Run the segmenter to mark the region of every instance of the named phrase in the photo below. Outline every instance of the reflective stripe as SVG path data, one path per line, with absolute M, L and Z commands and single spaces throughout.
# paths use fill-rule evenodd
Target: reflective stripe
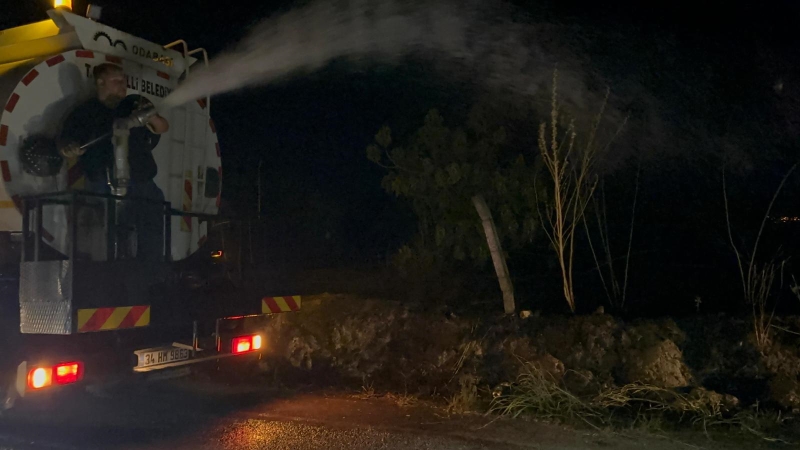
M 9 161 L 3 160 L 1 161 L 0 162 L 0 170 L 2 173 L 2 177 L 5 182 L 10 182 L 11 180 L 11 174 L 8 162 Z
M 147 326 L 150 322 L 150 305 L 143 305 L 141 306 L 111 307 L 107 308 L 81 309 L 77 310 L 77 318 L 78 332 L 103 331 Z
M 262 299 L 262 313 L 266 314 L 297 311 L 301 309 L 301 296 L 284 296 L 280 297 L 266 297 Z
M 22 83 L 26 86 L 28 86 L 39 74 L 39 72 L 34 69 L 33 69 L 22 79 Z
M 14 109 L 20 98 L 20 97 L 17 93 L 13 93 L 10 97 L 5 107 L 5 110 L 10 113 L 13 112 Z
M 56 56 L 46 60 L 48 67 L 51 67 L 64 61 L 65 59 L 66 58 L 62 55 L 58 55 Z

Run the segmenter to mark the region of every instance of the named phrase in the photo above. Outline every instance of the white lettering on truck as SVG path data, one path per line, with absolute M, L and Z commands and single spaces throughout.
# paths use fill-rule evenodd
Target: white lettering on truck
M 142 80 L 138 77 L 130 76 L 126 74 L 127 83 L 127 87 L 132 90 L 140 91 L 140 92 L 162 98 L 168 96 L 172 91 L 170 88 L 148 80 Z

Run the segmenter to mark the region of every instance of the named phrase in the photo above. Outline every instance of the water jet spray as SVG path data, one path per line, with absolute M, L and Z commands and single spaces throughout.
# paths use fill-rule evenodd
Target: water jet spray
M 446 76 L 489 90 L 509 91 L 513 98 L 528 102 L 533 95 L 548 94 L 554 68 L 558 63 L 562 100 L 576 106 L 594 104 L 594 96 L 586 91 L 584 61 L 558 37 L 564 32 L 551 25 L 515 22 L 502 5 L 489 5 L 478 1 L 458 2 L 443 0 L 434 2 L 387 0 L 350 0 L 342 3 L 318 1 L 265 20 L 258 24 L 236 45 L 211 59 L 208 66 L 194 71 L 162 101 L 162 105 L 168 109 L 200 98 L 271 83 L 292 76 L 313 72 L 338 59 L 363 60 L 391 65 L 402 64 L 407 57 L 419 58 L 433 64 L 434 69 Z

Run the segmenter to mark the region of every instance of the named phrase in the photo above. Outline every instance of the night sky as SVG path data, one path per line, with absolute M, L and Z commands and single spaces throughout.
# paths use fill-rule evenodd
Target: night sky
M 396 136 L 407 135 L 420 125 L 427 109 L 438 107 L 447 117 L 459 117 L 473 101 L 473 93 L 449 82 L 446 74 L 432 72 L 422 64 L 388 67 L 374 65 L 355 68 L 336 61 L 315 74 L 282 81 L 270 86 L 221 95 L 213 98 L 212 111 L 223 149 L 224 197 L 232 213 L 255 215 L 257 166 L 263 160 L 263 213 L 282 224 L 281 233 L 332 234 L 331 254 L 317 254 L 322 260 L 332 255 L 351 263 L 375 259 L 408 239 L 415 229 L 409 209 L 382 190 L 379 182 L 385 171 L 366 160 L 365 149 L 380 126 L 388 123 Z M 744 124 L 750 115 L 764 117 L 784 131 L 779 146 L 787 152 L 797 151 L 798 125 L 798 24 L 800 3 L 793 1 L 630 2 L 616 0 L 600 2 L 555 1 L 551 2 L 514 2 L 523 18 L 525 12 L 537 21 L 580 25 L 589 48 L 582 49 L 610 82 L 625 90 L 626 84 L 639 83 L 662 101 L 660 111 L 669 123 L 683 129 L 722 127 L 733 119 Z M 161 44 L 184 38 L 191 47 L 204 47 L 213 55 L 238 41 L 258 19 L 284 11 L 301 2 L 168 1 L 142 2 L 97 0 L 103 11 L 101 22 Z M 0 20 L 2 28 L 44 19 L 49 1 L 13 2 Z M 683 131 L 675 134 L 675 147 L 688 158 L 697 157 L 697 139 Z M 759 132 L 772 137 L 775 133 L 767 126 L 747 124 L 740 132 L 755 140 Z M 775 99 L 774 86 L 780 82 L 784 87 L 782 99 Z M 74 11 L 83 12 L 86 2 L 74 1 Z M 715 108 L 728 116 L 707 112 Z

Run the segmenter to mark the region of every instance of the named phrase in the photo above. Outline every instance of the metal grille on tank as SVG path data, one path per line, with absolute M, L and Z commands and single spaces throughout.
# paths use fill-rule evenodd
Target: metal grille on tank
M 61 156 L 58 153 L 52 140 L 41 136 L 34 135 L 25 138 L 20 148 L 19 155 L 22 168 L 28 174 L 41 177 L 56 176 L 59 172 L 63 163 Z

